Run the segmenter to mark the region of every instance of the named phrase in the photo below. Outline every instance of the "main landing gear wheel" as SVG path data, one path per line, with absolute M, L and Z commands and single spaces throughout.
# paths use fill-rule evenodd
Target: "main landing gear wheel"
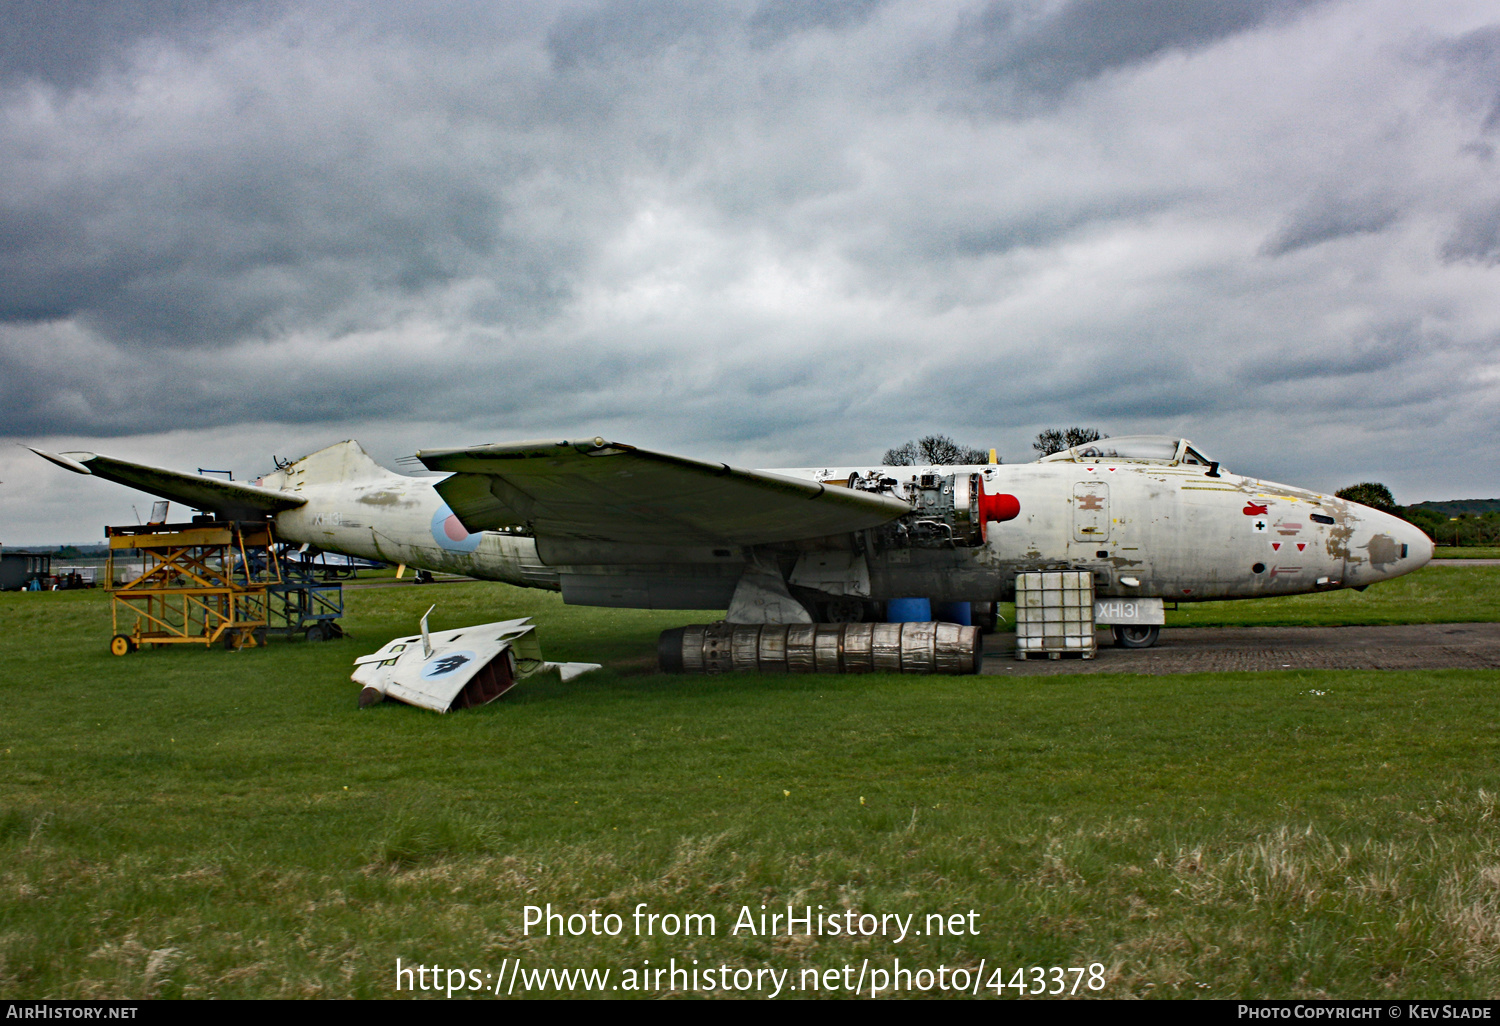
M 110 651 L 113 656 L 124 656 L 135 650 L 136 646 L 132 639 L 126 635 L 120 634 L 113 636 L 110 642 Z
M 1114 643 L 1119 647 L 1133 649 L 1141 649 L 1150 647 L 1158 642 L 1160 631 L 1160 626 L 1127 625 L 1113 626 Z
M 860 623 L 866 620 L 865 602 L 861 599 L 849 597 L 829 599 L 823 603 L 822 622 L 833 623 Z

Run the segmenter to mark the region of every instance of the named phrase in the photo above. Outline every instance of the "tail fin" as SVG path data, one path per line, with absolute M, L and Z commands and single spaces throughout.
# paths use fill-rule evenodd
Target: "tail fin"
M 347 440 L 324 448 L 308 455 L 261 479 L 261 484 L 268 488 L 283 489 L 294 489 L 299 485 L 314 485 L 395 476 L 375 462 L 357 440 Z

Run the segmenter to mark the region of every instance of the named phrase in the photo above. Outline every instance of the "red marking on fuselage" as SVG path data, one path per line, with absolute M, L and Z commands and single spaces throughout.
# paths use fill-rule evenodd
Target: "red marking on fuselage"
M 1246 506 L 1243 509 L 1243 513 L 1248 516 L 1254 516 L 1263 515 L 1268 512 L 1268 506 L 1251 502 L 1247 502 Z
M 470 534 L 463 526 L 456 515 L 451 515 L 443 522 L 443 529 L 446 536 L 450 539 L 456 541 L 466 541 Z

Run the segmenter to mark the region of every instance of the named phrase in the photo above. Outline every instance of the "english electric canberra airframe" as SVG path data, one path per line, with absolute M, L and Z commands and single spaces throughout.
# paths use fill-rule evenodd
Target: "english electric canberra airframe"
M 1117 641 L 1134 648 L 1155 642 L 1162 603 L 1265 597 L 1366 586 L 1413 571 L 1433 558 L 1432 541 L 1415 526 L 1387 514 L 1334 496 L 1231 474 L 1183 438 L 1130 436 L 1092 442 L 1027 464 L 750 470 L 660 453 L 600 439 L 525 442 L 422 451 L 414 458 L 443 479 L 404 476 L 380 467 L 355 440 L 337 443 L 278 469 L 252 485 L 136 464 L 86 452 L 37 454 L 67 469 L 134 487 L 228 520 L 271 520 L 277 539 L 296 546 L 555 591 L 572 604 L 640 608 L 725 610 L 730 623 L 847 623 L 878 617 L 882 601 L 915 596 L 946 602 L 992 603 L 1011 597 L 1018 572 L 1065 568 L 1091 571 L 1097 596 L 1138 611 L 1115 623 Z

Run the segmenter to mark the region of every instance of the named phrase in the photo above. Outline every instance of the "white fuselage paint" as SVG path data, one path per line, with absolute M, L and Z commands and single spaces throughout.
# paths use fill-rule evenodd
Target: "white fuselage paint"
M 1047 462 L 1015 465 L 919 468 L 873 468 L 895 477 L 928 471 L 941 474 L 981 474 L 986 492 L 1016 495 L 1021 510 L 1012 521 L 988 524 L 985 546 L 973 550 L 973 561 L 1008 578 L 1019 570 L 1059 565 L 1094 569 L 1100 596 L 1141 596 L 1183 601 L 1255 597 L 1364 586 L 1408 573 L 1432 559 L 1433 542 L 1413 524 L 1360 504 L 1299 488 L 1222 472 L 1210 478 L 1205 467 L 1124 462 Z M 871 468 L 775 471 L 824 480 L 840 480 Z
M 925 593 L 935 598 L 993 600 L 1008 595 L 1018 570 L 1064 565 L 1094 570 L 1100 596 L 1142 596 L 1187 601 L 1284 595 L 1367 585 L 1413 571 L 1432 559 L 1432 543 L 1420 530 L 1400 519 L 1340 498 L 1226 473 L 1211 478 L 1203 467 L 1158 464 L 1045 462 L 1015 465 L 923 468 L 860 467 L 775 471 L 821 481 L 847 480 L 850 472 L 981 474 L 986 493 L 1010 493 L 1019 501 L 1019 514 L 1009 521 L 988 523 L 985 544 L 967 548 L 869 553 L 870 597 L 878 599 Z M 412 478 L 381 469 L 352 442 L 313 454 L 262 480 L 261 485 L 303 496 L 307 505 L 276 515 L 275 528 L 281 541 L 413 567 L 554 590 L 569 568 L 543 565 L 533 538 L 499 532 L 465 533 L 432 486 L 441 478 Z M 624 576 L 643 571 L 621 562 L 610 571 Z M 675 564 L 690 573 L 695 563 Z M 934 587 L 914 592 L 925 581 Z

